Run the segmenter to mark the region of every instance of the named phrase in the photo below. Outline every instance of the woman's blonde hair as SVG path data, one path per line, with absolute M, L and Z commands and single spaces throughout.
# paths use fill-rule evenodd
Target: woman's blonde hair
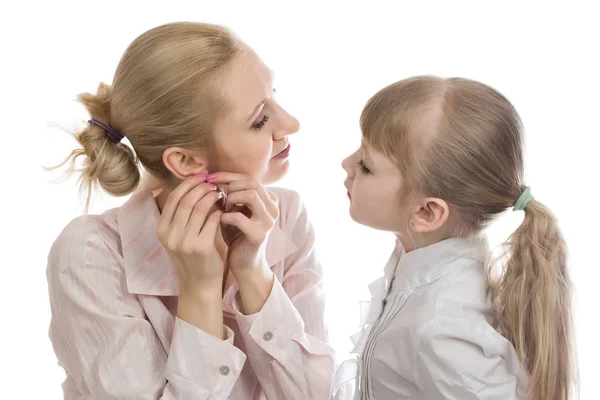
M 483 229 L 494 217 L 512 207 L 523 191 L 523 137 L 521 120 L 511 103 L 499 92 L 482 83 L 460 78 L 443 79 L 435 77 L 421 76 L 401 81 L 384 88 L 369 100 L 362 113 L 360 122 L 363 135 L 368 144 L 396 162 L 406 181 L 408 191 L 446 200 L 458 215 L 460 232 L 474 233 Z M 524 221 L 506 242 L 508 261 L 500 277 L 492 278 L 491 264 L 486 271 L 497 315 L 497 329 L 512 342 L 530 377 L 528 392 L 532 400 L 564 400 L 570 398 L 570 390 L 575 387 L 576 372 L 571 340 L 571 286 L 566 263 L 566 246 L 553 215 L 540 201 L 533 200 L 526 207 Z
M 140 164 L 156 180 L 168 179 L 170 175 L 162 160 L 165 149 L 175 146 L 192 149 L 203 148 L 211 144 L 211 133 L 215 120 L 227 109 L 224 100 L 219 94 L 216 80 L 235 56 L 243 51 L 243 44 L 228 30 L 222 26 L 199 23 L 170 23 L 150 30 L 137 37 L 126 50 L 119 63 L 111 86 L 101 83 L 96 94 L 82 93 L 77 98 L 86 108 L 92 118 L 109 125 L 127 138 L 133 148 L 123 143 L 112 143 L 101 127 L 89 125 L 74 135 L 81 147 L 75 150 L 57 168 L 70 161 L 73 168 L 77 157 L 85 156 L 80 178 L 82 186 L 87 192 L 86 211 L 89 205 L 92 188 L 96 183 L 113 196 L 123 196 L 132 193 L 139 184 L 141 177 Z

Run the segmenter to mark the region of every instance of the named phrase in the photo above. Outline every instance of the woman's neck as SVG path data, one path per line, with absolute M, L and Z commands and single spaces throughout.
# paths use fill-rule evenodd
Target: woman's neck
M 160 213 L 162 214 L 163 209 L 167 201 L 168 197 L 170 193 L 170 190 L 166 189 L 156 189 L 158 190 L 152 192 L 155 198 L 156 203 Z

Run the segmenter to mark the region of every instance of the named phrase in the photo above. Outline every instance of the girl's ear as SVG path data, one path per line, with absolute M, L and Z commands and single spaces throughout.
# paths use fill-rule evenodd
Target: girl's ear
M 421 206 L 415 214 L 414 214 L 410 224 L 411 228 L 414 232 L 421 233 L 433 232 L 439 229 L 449 219 L 449 206 L 444 200 L 437 198 L 425 198 Z

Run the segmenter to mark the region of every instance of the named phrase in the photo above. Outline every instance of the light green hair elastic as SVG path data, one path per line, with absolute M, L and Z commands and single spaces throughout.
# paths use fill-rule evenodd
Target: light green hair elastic
M 513 211 L 519 211 L 524 210 L 527 205 L 533 200 L 534 200 L 533 196 L 531 193 L 531 188 L 528 186 L 526 186 L 525 189 L 514 204 Z

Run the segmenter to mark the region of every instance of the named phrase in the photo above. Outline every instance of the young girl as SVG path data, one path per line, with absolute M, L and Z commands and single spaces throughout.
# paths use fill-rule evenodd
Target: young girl
M 248 399 L 323 399 L 329 396 L 334 365 L 333 352 L 327 341 L 323 317 L 322 271 L 313 251 L 314 232 L 296 192 L 262 186 L 282 178 L 289 165 L 289 135 L 298 131 L 298 121 L 284 111 L 273 98 L 272 73 L 252 50 L 221 26 L 177 22 L 146 31 L 129 46 L 118 65 L 112 86 L 101 85 L 97 93 L 79 96 L 92 117 L 76 138 L 82 147 L 71 154 L 84 159 L 82 179 L 86 185 L 98 184 L 113 195 L 129 195 L 140 183 L 139 161 L 146 172 L 161 183 L 162 191 L 139 190 L 120 208 L 75 219 L 63 230 L 51 249 L 47 272 L 52 316 L 50 335 L 59 363 L 68 375 L 63 385 L 65 399 Z M 216 185 L 228 185 L 225 203 Z
M 503 95 L 481 83 L 459 78 L 414 77 L 386 87 L 370 99 L 361 116 L 362 146 L 343 162 L 352 218 L 359 223 L 395 233 L 397 245 L 381 278 L 370 286 L 373 298 L 362 334 L 355 337 L 359 376 L 356 398 L 384 400 L 393 399 L 502 399 L 563 400 L 569 398 L 574 379 L 573 355 L 571 349 L 571 287 L 566 264 L 566 246 L 550 211 L 532 197 L 530 189 L 523 182 L 523 138 L 521 122 L 516 111 Z M 525 212 L 524 221 L 505 244 L 503 273 L 493 272 L 486 241 L 481 232 L 494 218 L 510 208 Z

